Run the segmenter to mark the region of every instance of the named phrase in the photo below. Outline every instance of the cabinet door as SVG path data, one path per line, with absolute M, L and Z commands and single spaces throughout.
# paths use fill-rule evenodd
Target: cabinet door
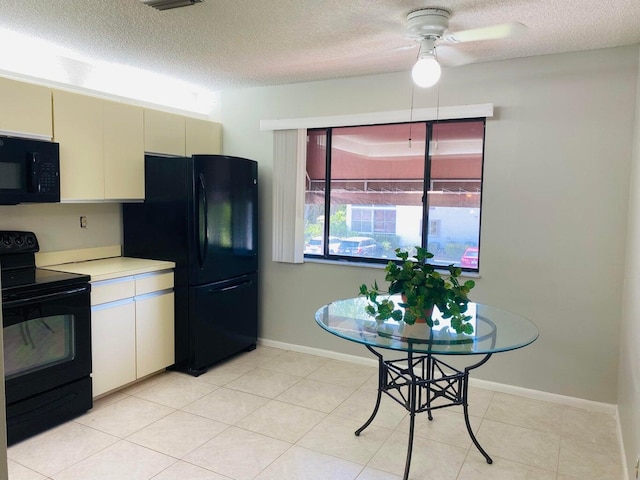
M 144 148 L 146 152 L 166 154 L 181 156 L 185 156 L 185 117 L 178 115 L 155 110 L 144 109 Z
M 137 372 L 137 377 L 140 378 L 166 368 L 174 363 L 174 293 L 155 294 L 154 293 L 136 298 L 135 306 L 136 310 Z
M 61 200 L 104 200 L 103 137 L 103 107 L 104 101 L 93 97 L 55 90 L 53 94 L 54 140 L 60 143 L 60 170 Z
M 104 101 L 104 187 L 105 199 L 112 200 L 144 200 L 144 129 L 143 108 L 135 106 Z
M 49 139 L 53 137 L 52 122 L 51 90 L 47 87 L 11 80 L 4 78 L 0 78 L 0 129 L 9 132 L 30 133 L 44 136 Z
M 213 122 L 197 119 L 187 117 L 185 121 L 186 123 L 186 155 L 189 156 L 196 154 L 221 154 L 221 124 Z
M 92 363 L 93 397 L 97 396 L 136 380 L 136 355 L 135 306 L 133 299 L 123 302 L 116 302 L 99 307 L 92 308 Z

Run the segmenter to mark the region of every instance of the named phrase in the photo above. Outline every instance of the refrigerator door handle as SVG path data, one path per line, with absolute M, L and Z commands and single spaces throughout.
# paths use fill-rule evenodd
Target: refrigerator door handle
M 213 288 L 208 291 L 209 294 L 224 292 L 232 290 L 239 288 L 245 287 L 252 284 L 252 280 L 251 280 L 238 284 L 218 289 Z
M 204 175 L 200 173 L 199 178 L 198 198 L 199 206 L 199 213 L 198 211 L 199 219 L 199 243 L 198 254 L 200 266 L 202 268 L 206 259 L 209 240 L 208 237 L 208 215 L 207 206 L 206 191 Z

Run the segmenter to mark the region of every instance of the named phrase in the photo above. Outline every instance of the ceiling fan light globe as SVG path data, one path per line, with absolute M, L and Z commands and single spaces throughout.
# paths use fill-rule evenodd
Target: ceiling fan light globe
M 412 77 L 415 84 L 420 87 L 427 88 L 436 84 L 440 78 L 441 74 L 441 67 L 435 58 L 431 57 L 426 57 L 418 60 L 412 70 Z

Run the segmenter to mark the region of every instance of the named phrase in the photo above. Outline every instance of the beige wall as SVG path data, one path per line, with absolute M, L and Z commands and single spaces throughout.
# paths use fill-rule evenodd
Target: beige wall
M 618 371 L 625 244 L 636 84 L 638 73 L 638 46 L 588 52 L 536 57 L 445 69 L 440 84 L 440 105 L 494 103 L 496 115 L 487 122 L 482 231 L 482 269 L 472 299 L 526 315 L 538 325 L 541 337 L 531 347 L 497 355 L 474 376 L 487 380 L 613 404 L 617 403 Z M 261 338 L 366 356 L 366 350 L 325 333 L 312 321 L 315 310 L 333 299 L 355 296 L 359 283 L 383 279 L 379 269 L 308 263 L 299 266 L 271 262 L 271 213 L 272 133 L 259 131 L 259 120 L 359 113 L 410 108 L 411 86 L 407 72 L 377 76 L 223 92 L 222 111 L 224 153 L 249 157 L 260 161 L 262 277 Z M 415 92 L 415 107 L 436 106 L 436 89 Z
M 0 230 L 18 230 L 33 231 L 38 239 L 41 252 L 55 251 L 121 244 L 122 231 L 121 220 L 121 205 L 116 203 L 105 203 L 103 204 L 25 204 L 11 206 L 0 206 Z M 87 228 L 80 228 L 80 216 L 87 216 Z
M 629 470 L 640 447 L 640 333 L 640 301 L 636 293 L 640 288 L 640 219 L 640 99 L 635 97 L 640 75 L 638 46 L 598 51 L 530 58 L 445 69 L 440 85 L 440 105 L 494 103 L 496 114 L 487 124 L 484 209 L 482 231 L 482 272 L 473 299 L 527 315 L 539 326 L 541 335 L 535 344 L 519 351 L 497 355 L 474 375 L 479 378 L 619 405 Z M 272 133 L 259 131 L 259 120 L 372 112 L 409 108 L 412 86 L 406 73 L 224 92 L 221 106 L 225 153 L 254 158 L 260 162 L 262 273 L 261 338 L 366 356 L 366 350 L 326 334 L 313 324 L 313 312 L 327 301 L 356 295 L 359 283 L 382 279 L 381 269 L 320 264 L 288 265 L 271 262 L 271 203 Z M 63 204 L 0 206 L 0 229 L 31 230 L 38 235 L 42 252 L 118 244 L 122 233 L 120 204 Z M 438 90 L 415 91 L 415 107 L 435 106 Z M 88 216 L 88 229 L 79 228 L 79 215 Z
M 633 476 L 636 460 L 640 454 L 640 297 L 638 293 L 640 289 L 640 214 L 640 70 L 639 70 L 636 102 L 635 135 L 633 143 L 633 165 L 631 175 L 631 188 L 629 204 L 629 215 L 626 256 L 625 283 L 621 330 L 620 363 L 618 382 L 618 403 L 620 422 L 623 435 L 628 470 Z

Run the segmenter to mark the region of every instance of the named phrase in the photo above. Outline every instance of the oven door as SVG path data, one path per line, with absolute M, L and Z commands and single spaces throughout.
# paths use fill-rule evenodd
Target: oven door
M 52 288 L 45 291 L 16 293 L 9 298 L 3 300 L 3 314 L 4 358 L 7 405 L 64 385 L 90 375 L 91 369 L 90 294 L 90 284 Z

